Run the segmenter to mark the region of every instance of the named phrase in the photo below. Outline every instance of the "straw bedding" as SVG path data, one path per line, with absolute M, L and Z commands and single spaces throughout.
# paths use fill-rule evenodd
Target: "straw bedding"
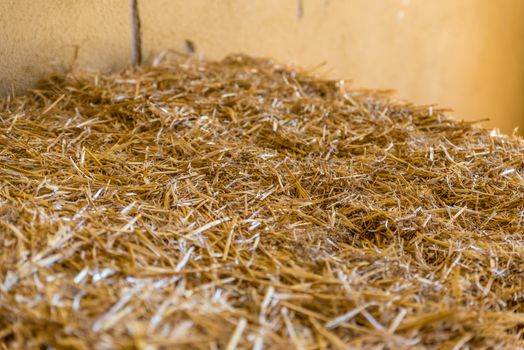
M 50 79 L 28 95 L 0 101 L 0 343 L 2 348 L 177 348 L 208 349 L 261 348 L 342 349 L 348 348 L 401 349 L 515 348 L 521 345 L 524 314 L 523 142 L 520 138 L 503 136 L 447 117 L 442 109 L 398 103 L 384 92 L 351 90 L 340 81 L 329 81 L 264 60 L 235 55 L 218 62 L 202 62 L 176 55 L 155 65 L 108 76 L 76 72 Z

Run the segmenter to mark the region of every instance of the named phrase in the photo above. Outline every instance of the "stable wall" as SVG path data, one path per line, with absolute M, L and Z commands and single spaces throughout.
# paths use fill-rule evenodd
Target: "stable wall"
M 524 1 L 512 0 L 247 0 L 138 0 L 142 29 L 142 47 L 146 61 L 167 48 L 182 51 L 188 50 L 185 40 L 191 40 L 198 55 L 208 58 L 219 58 L 229 53 L 243 52 L 254 55 L 273 57 L 278 61 L 310 67 L 326 62 L 320 71 L 333 77 L 351 79 L 355 87 L 397 88 L 399 97 L 418 103 L 439 105 L 453 108 L 458 117 L 469 119 L 491 118 L 490 126 L 498 126 L 507 133 L 524 121 L 524 23 Z M 131 35 L 127 0 L 22 0 L 12 1 L 0 0 L 0 12 L 4 14 L 0 23 L 0 89 L 3 94 L 24 91 L 52 69 L 68 67 L 74 59 L 77 47 L 76 66 L 105 71 L 123 69 L 131 61 Z
M 0 0 L 0 93 L 5 95 L 14 91 L 18 93 L 34 85 L 36 81 L 53 71 L 63 69 L 74 64 L 79 67 L 105 71 L 125 68 L 129 62 L 130 42 L 127 0 Z

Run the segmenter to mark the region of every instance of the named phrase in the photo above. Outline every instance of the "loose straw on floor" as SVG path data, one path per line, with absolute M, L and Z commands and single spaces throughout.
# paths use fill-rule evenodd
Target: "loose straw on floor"
M 343 82 L 323 79 L 261 59 L 235 55 L 218 62 L 204 62 L 178 55 L 168 55 L 163 62 L 111 75 L 74 72 L 66 76 L 51 78 L 29 94 L 0 102 L 0 348 L 112 348 L 263 349 L 302 348 L 306 349 L 383 348 L 395 349 L 514 348 L 521 346 L 524 315 L 522 268 L 524 264 L 524 145 L 521 139 L 503 136 L 447 117 L 444 111 L 432 106 L 415 106 L 396 101 L 385 91 L 352 90 Z

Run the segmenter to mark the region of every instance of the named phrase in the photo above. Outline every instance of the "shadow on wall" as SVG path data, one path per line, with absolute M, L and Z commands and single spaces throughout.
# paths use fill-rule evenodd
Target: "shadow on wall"
M 1 92 L 24 91 L 52 69 L 67 69 L 74 55 L 75 47 L 79 48 L 76 64 L 79 68 L 106 71 L 124 69 L 130 62 L 139 63 L 142 55 L 146 62 L 166 48 L 200 55 L 212 59 L 239 52 L 260 56 L 273 57 L 278 61 L 310 67 L 326 62 L 331 77 L 352 79 L 356 87 L 397 88 L 399 98 L 423 104 L 435 103 L 453 108 L 458 118 L 475 119 L 491 118 L 490 126 L 497 126 L 507 133 L 521 123 L 524 112 L 524 68 L 521 64 L 524 60 L 524 3 L 511 0 L 445 0 L 430 2 L 411 0 L 323 0 L 227 0 L 223 1 L 141 0 L 106 0 L 94 2 L 87 0 L 49 0 L 36 5 L 30 0 L 0 2 L 0 11 L 8 14 L 0 24 L 0 33 L 3 39 L 0 61 Z

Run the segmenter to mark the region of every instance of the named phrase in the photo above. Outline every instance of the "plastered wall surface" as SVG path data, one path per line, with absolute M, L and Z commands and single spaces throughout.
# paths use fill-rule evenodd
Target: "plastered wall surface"
M 34 85 L 37 80 L 53 71 L 67 68 L 73 63 L 77 49 L 78 54 L 75 62 L 78 67 L 107 71 L 122 68 L 128 65 L 130 54 L 129 21 L 127 0 L 0 0 L 0 93 L 6 95 L 14 90 L 19 93 Z
M 227 54 L 241 52 L 259 56 L 272 57 L 279 61 L 309 67 L 327 62 L 319 71 L 336 78 L 351 79 L 355 87 L 392 88 L 399 90 L 397 96 L 421 104 L 437 104 L 454 109 L 457 117 L 469 119 L 491 118 L 490 126 L 497 126 L 507 133 L 524 120 L 524 1 L 518 0 L 223 0 L 138 0 L 143 51 L 146 61 L 159 54 L 163 49 L 188 50 L 186 40 L 192 41 L 197 54 L 207 58 L 220 58 Z M 11 14 L 0 21 L 0 35 L 10 32 L 7 40 L 0 44 L 0 75 L 5 94 L 6 76 L 20 87 L 30 86 L 44 71 L 51 60 L 63 64 L 70 59 L 73 45 L 80 45 L 78 66 L 96 69 L 119 69 L 129 64 L 131 55 L 128 4 L 126 0 L 66 0 L 10 1 L 0 0 L 0 11 Z

